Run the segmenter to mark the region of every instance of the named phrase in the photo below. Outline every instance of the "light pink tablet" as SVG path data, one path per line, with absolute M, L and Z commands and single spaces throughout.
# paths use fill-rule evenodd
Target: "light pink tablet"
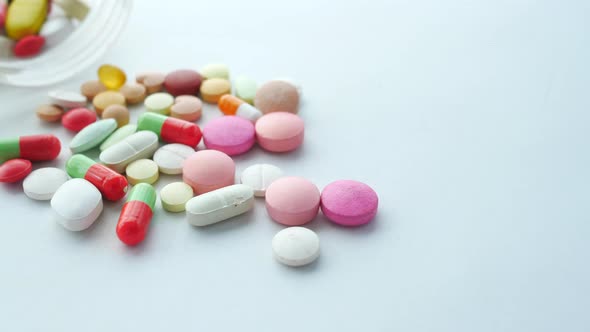
M 255 128 L 251 121 L 235 116 L 223 116 L 209 122 L 203 129 L 203 135 L 204 143 L 207 148 L 221 151 L 231 156 L 245 153 L 251 149 L 255 142 Z
M 378 197 L 376 193 L 372 188 L 365 184 L 357 181 L 349 180 L 340 180 L 331 183 L 325 187 L 321 194 L 321 205 L 322 211 L 327 218 L 335 223 L 346 226 L 359 226 L 368 223 L 375 217 L 378 207 Z
M 284 177 L 276 180 L 270 184 L 266 191 L 266 207 L 269 214 L 272 219 L 279 223 L 290 226 L 296 226 L 305 224 L 313 220 L 318 214 L 320 202 L 320 194 L 318 188 L 312 183 L 304 178 L 296 177 Z
M 296 149 L 302 144 L 304 136 L 304 123 L 301 118 L 294 114 L 286 112 L 274 112 L 262 116 L 256 123 L 256 137 L 259 144 L 263 149 L 273 152 L 288 152 Z
M 211 191 L 234 184 L 235 180 L 235 163 L 228 155 L 222 152 L 214 150 L 202 150 L 193 154 L 186 159 L 183 164 L 183 181 L 191 186 L 196 195 L 201 194 Z

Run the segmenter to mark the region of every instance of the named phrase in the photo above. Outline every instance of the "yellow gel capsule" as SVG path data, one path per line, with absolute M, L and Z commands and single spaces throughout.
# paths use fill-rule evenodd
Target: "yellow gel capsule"
M 10 4 L 6 16 L 5 28 L 7 36 L 14 40 L 18 40 L 26 36 L 38 34 L 46 18 L 48 7 L 48 0 L 14 0 Z
M 125 84 L 126 80 L 126 76 L 124 72 L 119 68 L 115 66 L 111 65 L 102 65 L 98 70 L 98 75 L 99 79 L 103 84 L 106 87 L 111 90 L 117 90 Z

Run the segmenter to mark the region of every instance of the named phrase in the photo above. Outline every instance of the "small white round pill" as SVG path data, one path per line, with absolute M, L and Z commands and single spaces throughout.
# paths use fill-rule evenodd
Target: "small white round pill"
M 69 179 L 67 173 L 61 169 L 50 167 L 45 168 L 41 168 L 34 171 L 27 176 L 23 182 L 23 190 L 26 196 L 35 200 L 50 200 L 61 185 L 65 183 Z
M 174 143 L 165 145 L 158 149 L 155 153 L 153 159 L 159 167 L 160 171 L 165 174 L 182 174 L 182 167 L 184 160 L 194 153 L 195 153 L 195 149 L 189 146 L 181 144 Z
M 281 263 L 286 265 L 295 267 L 310 264 L 318 258 L 320 253 L 320 245 L 319 238 L 316 233 L 309 229 L 302 227 L 289 227 L 278 232 L 274 237 L 272 241 L 272 248 L 275 258 Z
M 256 164 L 247 168 L 242 172 L 241 177 L 241 183 L 246 185 L 252 188 L 256 197 L 264 197 L 266 190 L 270 184 L 282 176 L 284 175 L 281 169 L 273 165 L 269 164 Z

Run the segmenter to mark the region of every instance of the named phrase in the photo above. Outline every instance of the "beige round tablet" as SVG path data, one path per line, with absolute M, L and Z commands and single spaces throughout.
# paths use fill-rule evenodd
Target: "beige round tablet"
M 141 84 L 135 83 L 131 83 L 123 86 L 118 91 L 123 94 L 126 100 L 127 104 L 136 104 L 142 102 L 145 98 L 147 94 L 147 90 L 145 86 Z
M 81 93 L 86 97 L 88 101 L 92 101 L 95 96 L 102 92 L 107 91 L 107 88 L 98 80 L 91 80 L 93 81 L 88 81 L 82 84 L 80 88 Z
M 174 102 L 174 97 L 168 93 L 160 92 L 159 93 L 155 93 L 149 96 L 145 99 L 144 104 L 147 110 L 148 111 L 166 115 L 170 114 L 170 109 Z
M 110 105 L 103 111 L 102 116 L 103 119 L 112 118 L 116 120 L 118 128 L 125 126 L 129 123 L 130 115 L 127 107 L 120 105 Z
M 159 178 L 159 174 L 158 165 L 153 161 L 149 159 L 141 159 L 133 162 L 128 165 L 125 171 L 128 180 L 130 184 L 134 185 L 140 183 L 145 183 L 152 184 L 156 182 Z
M 197 97 L 188 95 L 182 95 L 175 98 L 175 104 L 170 108 L 171 116 L 177 118 L 192 122 L 196 121 L 201 117 L 202 111 L 202 104 L 201 100 Z
M 185 206 L 188 201 L 193 197 L 193 189 L 187 184 L 183 182 L 173 182 L 163 187 L 160 192 L 160 196 L 162 207 L 166 210 L 170 212 L 181 212 L 185 210 Z
M 37 108 L 36 113 L 39 118 L 44 121 L 49 122 L 55 122 L 60 120 L 64 113 L 64 110 L 58 106 L 52 105 L 42 105 Z
M 98 94 L 93 98 L 93 104 L 96 111 L 98 115 L 102 115 L 102 113 L 108 106 L 113 105 L 121 105 L 125 107 L 126 103 L 124 95 L 119 92 L 115 91 L 106 91 Z
M 137 75 L 136 79 L 137 83 L 139 83 L 145 86 L 148 94 L 156 93 L 157 92 L 162 91 L 164 82 L 165 80 L 166 74 L 161 73 L 157 72 L 144 72 L 146 73 L 141 73 Z
M 257 90 L 254 101 L 255 107 L 265 114 L 273 112 L 287 112 L 297 114 L 299 106 L 299 93 L 297 89 L 294 85 L 284 81 L 278 80 L 274 80 L 266 83 Z
M 204 81 L 201 85 L 200 90 L 203 101 L 210 103 L 217 103 L 221 96 L 225 94 L 229 94 L 231 91 L 231 83 L 227 79 L 219 78 L 213 78 Z

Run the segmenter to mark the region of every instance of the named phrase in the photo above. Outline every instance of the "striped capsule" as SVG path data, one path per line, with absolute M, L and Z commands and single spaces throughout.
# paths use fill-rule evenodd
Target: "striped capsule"
M 139 117 L 137 131 L 146 130 L 151 131 L 157 134 L 162 141 L 169 143 L 178 143 L 190 146 L 195 148 L 201 140 L 202 134 L 198 125 L 187 121 L 151 112 L 147 112 Z
M 264 114 L 253 106 L 235 96 L 228 94 L 221 97 L 218 103 L 220 110 L 226 115 L 235 115 L 246 119 L 254 122 Z
M 102 194 L 107 199 L 113 201 L 119 200 L 125 196 L 128 188 L 128 182 L 126 178 L 107 167 L 81 154 L 75 154 L 66 162 L 66 172 L 73 178 L 82 178 L 93 184 Z
M 39 135 L 23 136 L 15 138 L 4 139 L 0 139 L 0 162 L 10 159 L 20 158 L 32 161 L 46 161 L 55 159 L 59 155 L 61 148 L 61 144 L 59 140 L 56 136 L 49 134 L 44 135 Z
M 139 183 L 133 187 L 126 202 L 123 207 L 117 224 L 116 231 L 118 238 L 127 245 L 133 246 L 143 241 L 147 233 L 155 205 L 156 199 L 156 192 L 153 186 L 146 183 Z

